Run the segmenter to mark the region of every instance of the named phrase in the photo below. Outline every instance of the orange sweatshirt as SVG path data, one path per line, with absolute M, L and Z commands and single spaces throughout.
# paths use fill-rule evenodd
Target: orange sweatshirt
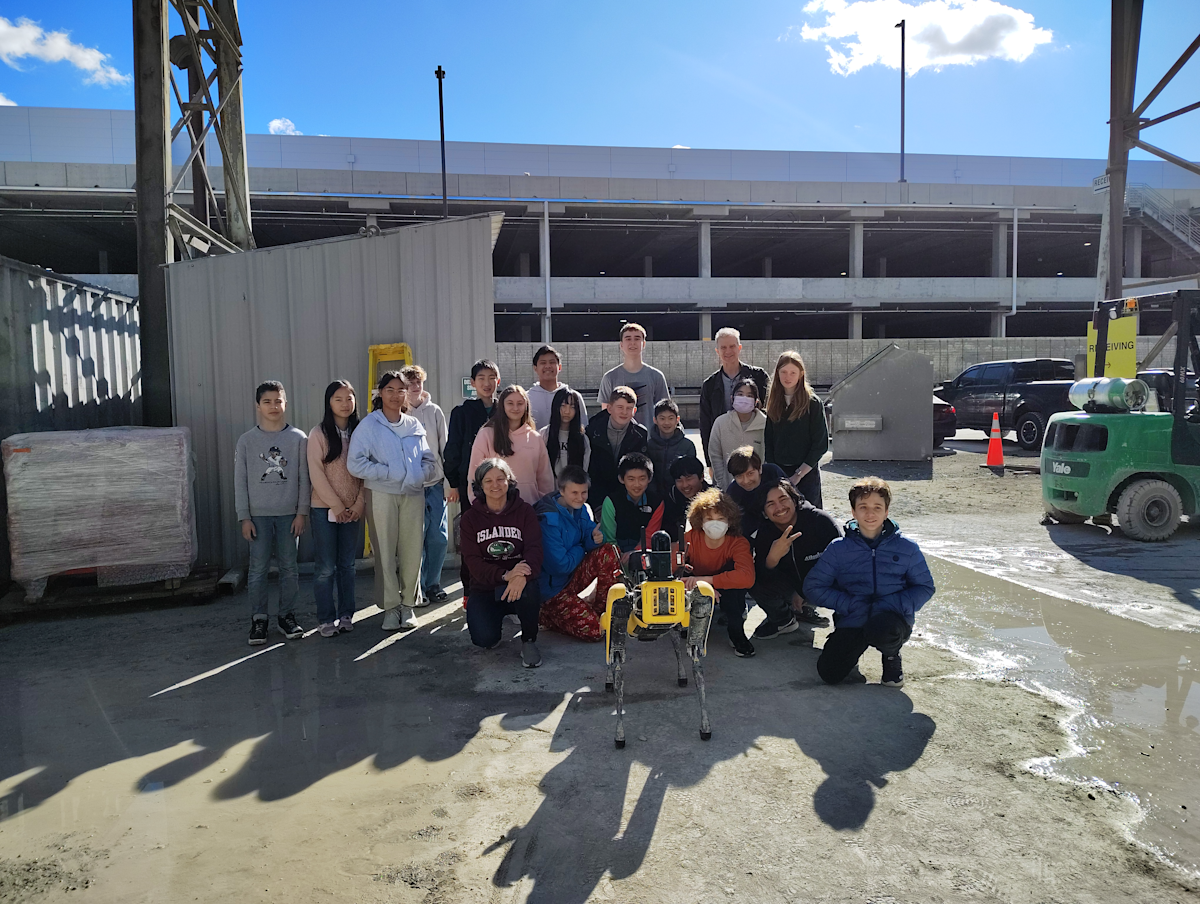
M 697 528 L 687 532 L 686 537 L 688 561 L 695 576 L 712 576 L 711 585 L 717 589 L 750 589 L 756 580 L 751 548 L 748 540 L 739 536 L 726 536 L 721 546 L 714 549 L 708 546 L 704 533 Z M 723 571 L 728 564 L 731 568 Z

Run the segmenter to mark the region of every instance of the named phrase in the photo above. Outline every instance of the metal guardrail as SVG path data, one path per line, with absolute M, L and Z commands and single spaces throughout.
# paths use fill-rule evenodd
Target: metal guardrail
M 1131 183 L 1126 187 L 1125 206 L 1127 210 L 1137 209 L 1163 226 L 1200 255 L 1200 223 L 1189 215 L 1175 207 L 1173 203 L 1160 193 L 1144 183 Z

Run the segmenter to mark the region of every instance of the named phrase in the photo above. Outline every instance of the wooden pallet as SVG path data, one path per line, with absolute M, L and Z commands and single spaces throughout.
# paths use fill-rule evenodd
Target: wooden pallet
M 194 571 L 185 578 L 177 578 L 145 584 L 101 588 L 92 583 L 78 583 L 52 578 L 43 597 L 36 600 L 26 600 L 23 589 L 16 587 L 0 599 L 0 616 L 78 609 L 95 606 L 157 600 L 195 603 L 212 599 L 218 591 L 219 572 L 213 568 Z

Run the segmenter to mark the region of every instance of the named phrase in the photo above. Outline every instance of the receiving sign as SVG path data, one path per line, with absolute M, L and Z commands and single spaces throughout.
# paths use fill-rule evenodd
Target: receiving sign
M 1107 349 L 1105 357 L 1105 370 L 1102 376 L 1111 377 L 1135 378 L 1137 371 L 1136 341 L 1138 324 L 1138 316 L 1123 316 L 1109 321 Z M 1095 372 L 1095 358 L 1097 333 L 1093 324 L 1089 322 L 1087 328 L 1087 376 L 1093 376 Z

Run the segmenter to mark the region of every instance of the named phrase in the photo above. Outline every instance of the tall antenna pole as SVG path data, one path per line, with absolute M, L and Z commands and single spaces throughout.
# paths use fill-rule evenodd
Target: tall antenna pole
M 900 183 L 906 183 L 905 174 L 905 48 L 906 20 L 902 20 L 895 26 L 901 30 L 900 92 Z
M 444 120 L 443 89 L 443 81 L 446 73 L 440 65 L 434 72 L 438 82 L 439 111 L 441 155 L 443 199 L 442 218 L 448 218 L 448 201 L 446 167 L 445 133 Z

